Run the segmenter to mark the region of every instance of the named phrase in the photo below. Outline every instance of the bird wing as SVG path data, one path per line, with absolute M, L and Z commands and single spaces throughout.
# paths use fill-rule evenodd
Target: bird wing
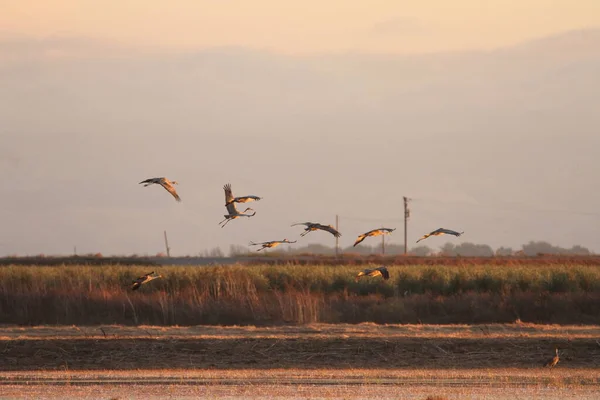
M 357 245 L 363 241 L 364 241 L 367 236 L 367 234 L 361 234 L 363 235 L 359 235 L 354 244 L 353 247 Z
M 373 277 L 377 276 L 382 275 L 382 272 L 378 269 L 373 269 L 369 271 L 368 276 Z
M 181 200 L 175 189 L 171 183 L 163 180 L 160 183 L 162 187 L 166 189 L 177 201 L 181 201 Z
M 431 236 L 430 232 L 429 234 L 426 234 L 422 236 L 422 237 L 418 239 L 416 243 L 418 243 L 422 240 L 426 239 L 430 236 Z
M 336 237 L 340 237 L 341 235 L 341 233 L 331 226 L 327 225 L 317 224 L 316 228 L 319 229 L 326 231 L 330 233 L 334 236 Z
M 139 277 L 138 278 L 139 281 L 141 279 L 144 280 L 151 276 L 155 274 L 155 271 L 152 271 L 152 272 L 145 274 Z
M 365 271 L 361 271 L 356 275 L 355 280 L 356 281 L 358 281 L 360 277 L 367 275 L 370 271 L 371 270 L 363 270 Z
M 139 182 L 139 184 L 145 184 L 156 183 L 161 179 L 159 178 L 150 178 L 143 181 Z
M 258 243 L 250 242 L 250 245 L 269 245 L 276 242 L 272 241 L 266 241 L 268 242 L 264 242 Z
M 458 237 L 458 236 L 462 235 L 463 232 L 459 232 L 448 229 L 441 228 L 436 231 L 438 232 L 444 232 L 442 233 L 453 235 Z
M 233 199 L 234 202 L 243 203 L 245 203 L 251 201 L 256 201 L 261 200 L 261 197 L 249 195 L 250 196 L 247 196 L 237 197 Z
M 233 194 L 232 193 L 231 184 L 227 183 L 229 184 L 224 185 L 223 189 L 224 189 L 225 194 L 226 204 L 227 205 L 233 202 L 234 200 Z
M 306 222 L 302 223 L 296 223 L 291 225 L 291 226 L 304 225 L 308 227 L 310 227 L 316 225 L 315 223 L 309 222 Z
M 384 280 L 390 279 L 389 278 L 389 272 L 386 267 L 382 266 L 375 269 L 378 270 L 380 272 Z

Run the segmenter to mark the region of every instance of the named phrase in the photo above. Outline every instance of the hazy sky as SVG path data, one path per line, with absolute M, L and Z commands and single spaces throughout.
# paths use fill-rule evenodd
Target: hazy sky
M 305 0 L 299 1 L 261 0 L 105 0 L 0 0 L 0 35 L 23 35 L 36 38 L 51 36 L 82 37 L 120 42 L 129 45 L 159 47 L 167 49 L 195 49 L 202 47 L 231 45 L 270 49 L 288 53 L 344 51 L 377 52 L 423 52 L 470 49 L 486 49 L 515 44 L 524 40 L 564 31 L 600 26 L 600 2 L 596 0 L 430 0 L 409 1 L 389 0 L 352 1 L 344 0 Z
M 600 252 L 600 188 L 598 184 L 600 127 L 600 0 L 327 1 L 86 1 L 0 1 L 0 171 L 6 179 L 0 187 L 0 254 L 69 254 L 76 245 L 80 253 L 153 254 L 163 250 L 162 230 L 168 230 L 174 255 L 197 254 L 218 245 L 226 252 L 231 244 L 299 238 L 296 247 L 312 243 L 334 244 L 331 234 L 317 231 L 299 239 L 302 227 L 289 227 L 293 222 L 314 221 L 332 225 L 340 214 L 341 246 L 351 246 L 358 234 L 382 226 L 398 228 L 389 241 L 402 244 L 402 196 L 412 197 L 409 246 L 422 234 L 441 227 L 465 231 L 464 236 L 431 238 L 422 243 L 436 249 L 448 241 L 518 247 L 532 239 L 567 247 L 579 244 Z M 222 186 L 230 181 L 235 195 L 262 195 L 255 218 L 232 221 L 224 230 L 217 226 L 225 211 Z M 158 175 L 178 180 L 182 203 L 175 202 L 161 187 L 143 188 L 138 182 Z

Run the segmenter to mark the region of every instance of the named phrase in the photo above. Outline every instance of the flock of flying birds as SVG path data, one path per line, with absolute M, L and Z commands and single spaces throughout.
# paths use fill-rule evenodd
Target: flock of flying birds
M 261 200 L 261 197 L 251 195 L 235 197 L 231 188 L 231 184 L 227 184 L 223 187 L 225 195 L 225 205 L 227 213 L 219 224 L 222 228 L 228 224 L 232 220 L 242 217 L 253 217 L 256 213 L 250 206 L 241 212 L 237 208 L 235 203 L 246 203 Z M 171 181 L 164 177 L 146 179 L 141 182 L 145 187 L 153 184 L 157 184 L 161 186 L 171 194 L 177 201 L 181 201 L 180 195 L 178 195 L 174 186 L 179 183 L 176 181 Z M 291 226 L 296 226 L 301 225 L 305 226 L 304 231 L 299 235 L 302 237 L 313 231 L 322 230 L 330 233 L 336 238 L 342 235 L 331 225 L 327 225 L 311 222 L 293 223 Z M 353 246 L 357 245 L 363 241 L 368 237 L 372 237 L 391 234 L 396 228 L 377 228 L 362 234 L 358 236 Z M 389 271 L 383 266 L 373 269 L 366 269 L 358 273 L 355 279 L 358 281 L 359 277 L 367 276 L 371 277 L 380 276 L 385 280 L 389 279 Z M 459 232 L 444 228 L 440 228 L 424 235 L 417 240 L 417 243 L 431 236 L 438 236 L 446 234 L 457 236 L 461 236 L 464 232 Z M 249 246 L 262 246 L 257 251 L 275 247 L 281 244 L 297 243 L 286 239 L 258 243 L 250 242 Z M 132 291 L 138 289 L 141 285 L 150 281 L 162 277 L 152 272 L 138 278 L 131 286 Z
M 242 217 L 253 217 L 256 213 L 252 208 L 248 207 L 242 212 L 237 210 L 235 203 L 245 203 L 261 200 L 261 197 L 251 195 L 234 197 L 232 191 L 230 183 L 223 186 L 225 194 L 225 206 L 228 213 L 224 215 L 225 219 L 218 224 L 223 227 L 232 220 Z M 291 224 L 295 226 L 301 225 L 305 226 L 304 231 L 299 235 L 302 237 L 313 231 L 322 230 L 330 233 L 335 237 L 340 237 L 342 234 L 331 225 L 309 222 Z M 156 184 L 160 185 L 168 191 L 177 201 L 182 201 L 174 187 L 178 181 L 171 181 L 164 177 L 147 179 L 141 182 L 145 186 Z M 385 281 L 391 277 L 388 270 L 385 266 L 381 266 L 373 269 L 366 269 L 358 273 L 355 278 L 356 281 L 365 276 L 374 277 L 381 276 Z M 368 237 L 372 237 L 391 234 L 396 228 L 377 228 L 362 234 L 358 236 L 353 246 L 357 245 L 363 241 Z M 163 276 L 152 272 L 141 276 L 132 282 L 131 289 L 135 290 L 139 289 L 142 285 Z M 439 228 L 429 233 L 425 234 L 417 240 L 417 243 L 431 236 L 440 236 L 446 234 L 453 235 L 457 237 L 465 233 L 443 228 Z M 257 251 L 269 248 L 273 248 L 281 244 L 288 243 L 296 243 L 296 241 L 291 241 L 284 239 L 258 243 L 250 242 L 249 246 L 261 246 Z M 555 350 L 555 356 L 547 361 L 543 366 L 553 368 L 559 362 L 559 352 L 557 347 Z

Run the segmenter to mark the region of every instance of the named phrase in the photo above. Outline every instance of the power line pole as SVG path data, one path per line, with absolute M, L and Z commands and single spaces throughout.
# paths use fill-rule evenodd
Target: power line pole
M 404 203 L 404 251 L 404 255 L 407 255 L 407 222 L 410 216 L 410 211 L 408 208 L 408 202 L 410 199 L 405 196 L 403 197 Z
M 170 257 L 170 248 L 168 242 L 166 229 L 164 232 L 164 237 L 165 245 L 166 249 L 167 257 Z
M 336 241 L 335 247 L 335 251 L 336 259 L 339 255 L 339 239 L 336 235 L 335 241 Z M 336 215 L 336 229 L 339 233 L 339 217 L 340 216 Z
M 382 255 L 385 255 L 385 235 L 382 235 Z

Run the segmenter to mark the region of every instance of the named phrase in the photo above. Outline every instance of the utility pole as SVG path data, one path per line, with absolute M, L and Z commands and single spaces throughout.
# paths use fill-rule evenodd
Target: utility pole
M 385 255 L 385 235 L 382 235 L 382 255 Z
M 404 203 L 404 247 L 405 247 L 404 251 L 404 255 L 407 255 L 407 222 L 410 216 L 410 211 L 408 207 L 408 202 L 410 199 L 405 196 L 403 197 Z
M 170 257 L 170 248 L 168 243 L 167 234 L 166 230 L 165 229 L 164 234 L 165 245 L 166 249 L 167 257 Z
M 336 235 L 335 241 L 336 241 L 335 247 L 335 251 L 336 259 L 339 255 L 339 239 Z M 339 233 L 339 217 L 340 216 L 336 215 L 336 229 Z

